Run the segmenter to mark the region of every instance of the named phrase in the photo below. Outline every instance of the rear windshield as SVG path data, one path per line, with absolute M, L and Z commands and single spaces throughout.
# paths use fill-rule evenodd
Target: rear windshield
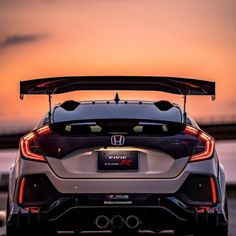
M 69 123 L 53 124 L 51 128 L 54 131 L 62 135 L 68 135 L 85 136 L 90 135 L 94 136 L 99 135 L 112 135 L 116 134 L 129 135 L 169 135 L 179 133 L 184 129 L 183 124 L 175 123 L 170 124 L 164 123 L 141 122 L 139 121 L 104 121 L 99 121 L 94 122 L 74 123 Z
M 54 123 L 70 121 L 76 120 L 77 121 L 89 120 L 112 119 L 126 119 L 149 120 L 158 120 L 170 122 L 177 122 L 182 123 L 182 116 L 179 108 L 174 106 L 170 109 L 165 111 L 160 110 L 152 103 L 141 103 L 143 104 L 135 103 L 127 103 L 129 104 L 121 103 L 117 104 L 111 103 L 107 104 L 101 103 L 90 104 L 80 104 L 78 107 L 71 111 L 67 111 L 60 106 L 56 107 L 53 112 L 53 121 Z

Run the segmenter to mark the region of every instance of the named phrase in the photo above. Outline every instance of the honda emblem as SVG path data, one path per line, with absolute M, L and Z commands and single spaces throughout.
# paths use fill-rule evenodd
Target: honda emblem
M 125 141 L 125 137 L 122 135 L 114 135 L 112 136 L 111 137 L 111 144 L 115 146 L 120 146 L 124 145 Z

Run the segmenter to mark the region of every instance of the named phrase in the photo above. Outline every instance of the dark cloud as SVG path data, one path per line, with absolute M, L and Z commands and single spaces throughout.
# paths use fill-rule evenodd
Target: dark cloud
M 22 35 L 14 34 L 16 35 L 11 35 L 5 38 L 0 44 L 0 48 L 3 48 L 16 45 L 23 44 L 31 43 L 42 39 L 46 37 L 46 35 L 40 34 L 28 34 Z

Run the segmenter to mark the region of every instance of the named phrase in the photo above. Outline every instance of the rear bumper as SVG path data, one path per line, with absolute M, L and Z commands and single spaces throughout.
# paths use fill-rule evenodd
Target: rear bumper
M 20 229 L 39 227 L 41 229 L 52 228 L 61 231 L 67 230 L 72 231 L 100 230 L 95 223 L 98 216 L 105 215 L 109 220 L 109 225 L 102 230 L 110 230 L 114 229 L 110 221 L 114 215 L 120 215 L 125 220 L 128 216 L 133 215 L 137 216 L 140 221 L 136 229 L 143 230 L 163 230 L 180 228 L 184 227 L 192 230 L 200 227 L 205 228 L 213 226 L 215 227 L 221 224 L 227 224 L 224 209 L 220 203 L 211 207 L 201 207 L 187 206 L 175 196 L 160 196 L 152 195 L 152 204 L 120 205 L 100 205 L 95 203 L 88 205 L 80 201 L 80 197 L 72 196 L 62 197 L 49 206 L 44 206 L 39 209 L 31 208 L 23 208 L 16 204 L 13 205 L 8 221 L 8 225 L 16 226 Z M 122 228 L 127 228 L 127 225 L 123 224 Z

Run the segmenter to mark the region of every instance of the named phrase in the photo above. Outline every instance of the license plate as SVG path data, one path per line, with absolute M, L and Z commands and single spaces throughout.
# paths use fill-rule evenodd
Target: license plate
M 98 152 L 98 171 L 138 171 L 138 152 L 136 151 L 102 151 Z

